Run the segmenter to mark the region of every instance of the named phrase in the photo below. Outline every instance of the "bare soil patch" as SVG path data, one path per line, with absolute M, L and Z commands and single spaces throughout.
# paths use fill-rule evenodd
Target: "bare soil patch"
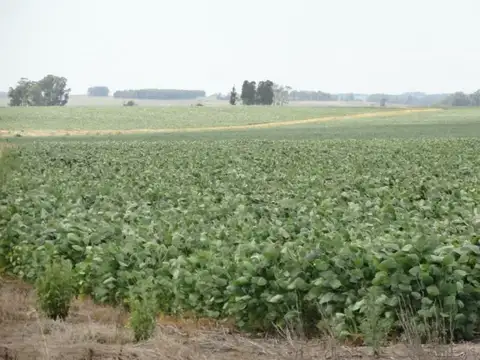
M 250 337 L 236 331 L 231 326 L 224 327 L 212 322 L 176 319 L 160 317 L 154 338 L 142 343 L 134 343 L 131 331 L 126 326 L 128 314 L 110 307 L 94 305 L 90 300 L 76 300 L 71 310 L 71 314 L 65 322 L 45 319 L 36 311 L 34 291 L 31 286 L 10 278 L 2 277 L 0 281 L 0 359 L 18 360 L 33 359 L 65 359 L 69 360 L 114 359 L 118 360 L 135 359 L 184 359 L 267 360 L 356 359 L 361 360 L 374 358 L 370 349 L 363 347 L 348 347 L 340 344 L 332 339 L 321 339 L 310 341 L 295 338 L 292 334 L 286 333 L 275 338 Z M 383 348 L 378 359 L 398 360 L 403 359 L 478 359 L 480 355 L 480 346 L 473 344 L 462 344 L 449 347 L 414 347 L 398 344 Z
M 330 116 L 300 120 L 296 120 L 240 125 L 205 127 L 174 128 L 152 129 L 109 130 L 24 130 L 20 131 L 4 130 L 0 130 L 0 137 L 25 136 L 34 137 L 66 136 L 70 135 L 74 136 L 97 135 L 108 135 L 158 133 L 180 133 L 193 132 L 216 131 L 243 130 L 261 128 L 272 128 L 285 126 L 298 125 L 313 123 L 318 123 L 346 119 L 374 118 L 375 117 L 395 116 L 412 113 L 440 111 L 438 109 L 428 108 L 430 109 L 407 109 L 377 112 L 364 113 L 336 116 Z

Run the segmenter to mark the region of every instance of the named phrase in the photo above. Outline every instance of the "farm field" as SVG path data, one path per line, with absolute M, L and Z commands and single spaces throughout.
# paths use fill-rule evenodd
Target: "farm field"
M 79 140 L 88 141 L 107 140 L 144 140 L 148 141 L 171 140 L 233 140 L 237 139 L 276 140 L 372 139 L 412 138 L 478 137 L 480 130 L 478 118 L 480 113 L 479 109 L 464 109 L 411 112 L 400 109 L 392 109 L 370 113 L 364 109 L 358 109 L 350 115 L 345 115 L 342 109 L 307 109 L 312 114 L 319 116 L 312 121 L 300 118 L 306 115 L 303 109 L 295 108 L 283 108 L 284 113 L 281 118 L 288 118 L 289 114 L 297 112 L 295 116 L 297 124 L 292 125 L 290 120 L 286 120 L 248 125 L 236 125 L 216 127 L 218 113 L 215 108 L 202 109 L 205 113 L 203 126 L 199 126 L 200 122 L 192 120 L 192 127 L 171 128 L 129 129 L 132 123 L 120 124 L 115 128 L 109 130 L 107 125 L 101 125 L 104 129 L 100 131 L 93 129 L 102 121 L 101 112 L 90 123 L 90 127 L 86 126 L 81 130 L 64 130 L 59 119 L 51 121 L 57 123 L 56 130 L 47 130 L 38 125 L 36 130 L 22 131 L 23 127 L 21 118 L 16 125 L 12 121 L 10 130 L 0 130 L 6 141 L 14 141 L 18 143 L 29 143 L 37 138 L 43 141 L 61 141 Z M 243 111 L 255 113 L 265 111 L 257 108 Z M 181 108 L 171 114 L 182 118 Z M 179 122 L 173 116 L 168 122 L 172 123 Z M 113 108 L 109 112 L 114 117 Z M 246 124 L 244 120 L 238 122 Z M 51 109 L 45 109 L 46 113 Z M 210 112 L 211 117 L 206 116 Z M 338 113 L 342 115 L 330 115 Z
M 194 106 L 199 103 L 205 106 L 212 107 L 230 107 L 228 100 L 219 100 L 212 96 L 203 98 L 187 100 L 168 100 L 126 99 L 114 98 L 113 96 L 105 97 L 91 97 L 86 95 L 76 94 L 72 94 L 66 107 L 122 107 L 123 103 L 129 100 L 133 100 L 137 104 L 142 107 L 166 107 L 173 106 L 177 107 L 182 106 Z M 356 101 L 290 101 L 288 106 L 311 107 L 357 107 L 374 106 L 378 107 L 378 103 L 371 103 L 358 100 Z M 8 106 L 9 98 L 0 96 L 0 107 L 4 107 Z
M 197 107 L 125 108 L 101 107 L 97 108 L 67 107 L 56 107 L 54 108 L 0 108 L 0 129 L 3 133 L 29 131 L 85 130 L 92 131 L 98 130 L 117 131 L 135 130 L 140 129 L 145 130 L 191 128 L 205 128 L 221 126 L 246 126 L 254 124 L 268 123 L 315 118 L 370 113 L 382 111 L 391 112 L 393 109 L 355 108 L 282 107 L 255 107 L 251 108 L 241 107 Z
M 419 328 L 419 338 L 431 335 L 440 318 L 445 329 L 452 329 L 457 340 L 472 340 L 479 332 L 480 247 L 480 110 L 470 109 L 332 121 L 322 123 L 237 131 L 52 138 L 11 138 L 0 162 L 0 267 L 7 273 L 33 283 L 51 259 L 68 259 L 73 266 L 76 292 L 103 306 L 117 307 L 131 300 L 131 291 L 154 294 L 158 313 L 172 317 L 193 315 L 229 324 L 244 334 L 276 332 L 280 329 L 321 337 L 326 331 L 339 340 L 371 344 L 378 328 L 390 337 L 407 335 L 412 326 Z M 267 359 L 294 358 L 295 346 L 277 348 L 270 342 L 254 342 L 241 336 L 240 345 L 228 335 L 214 344 L 212 338 L 195 329 L 188 338 L 206 355 L 210 348 L 229 344 L 231 351 Z M 66 327 L 75 323 L 94 324 L 106 344 L 131 343 L 131 335 L 124 328 L 118 338 L 104 340 L 108 329 L 93 313 L 95 306 L 76 301 Z M 102 123 L 103 112 L 83 123 L 84 128 L 113 126 L 114 112 L 109 108 L 107 125 Z M 182 336 L 164 325 L 156 336 L 170 339 L 179 352 Z M 208 127 L 221 122 L 219 115 L 208 120 L 207 113 L 220 110 L 192 109 L 203 114 L 198 121 Z M 321 346 L 318 342 L 305 346 L 305 359 L 317 357 Z M 49 125 L 64 130 L 60 117 L 37 124 L 37 130 Z M 22 126 L 45 118 L 37 113 L 26 118 L 15 117 Z M 106 349 L 94 335 L 83 335 L 90 347 Z M 57 324 L 46 322 L 52 336 L 67 332 Z M 135 122 L 121 116 L 116 128 L 129 129 Z M 25 315 L 16 332 L 38 321 Z M 263 109 L 247 109 L 249 120 L 267 112 Z M 144 358 L 160 353 L 147 342 Z M 276 116 L 285 120 L 295 111 L 283 108 Z M 177 119 L 173 116 L 164 122 L 174 126 Z M 219 359 L 235 355 L 214 352 Z M 389 347 L 383 356 L 394 358 Z M 11 130 L 18 130 L 11 116 Z M 141 351 L 132 345 L 128 351 Z M 8 302 L 1 296 L 0 305 Z M 107 315 L 113 307 L 105 307 Z

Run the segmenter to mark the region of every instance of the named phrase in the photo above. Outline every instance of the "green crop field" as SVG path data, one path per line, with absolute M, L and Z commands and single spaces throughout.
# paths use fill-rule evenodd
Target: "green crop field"
M 80 107 L 65 107 L 45 108 L 40 107 L 36 108 L 0 108 L 0 130 L 20 131 L 25 130 L 114 130 L 179 128 L 245 125 L 322 117 L 384 111 L 389 109 L 361 108 L 275 107 L 271 108 L 261 107 L 248 108 L 244 107 L 165 107 L 147 108 L 127 107 L 123 108 L 107 107 L 90 108 Z
M 457 338 L 470 339 L 480 330 L 480 247 L 480 109 L 467 109 L 361 119 L 347 119 L 322 123 L 240 131 L 67 138 L 14 138 L 0 163 L 0 266 L 3 270 L 33 282 L 51 259 L 67 258 L 74 266 L 76 291 L 104 304 L 123 304 L 134 290 L 145 286 L 156 296 L 158 312 L 233 319 L 241 329 L 267 331 L 287 324 L 313 332 L 327 319 L 336 333 L 346 337 L 365 333 L 366 319 L 376 315 L 389 334 L 400 331 L 399 314 L 407 310 L 416 325 L 432 323 L 439 317 L 449 322 Z M 197 126 L 297 119 L 340 113 L 351 109 L 182 109 L 119 109 L 0 109 L 0 129 L 116 129 Z

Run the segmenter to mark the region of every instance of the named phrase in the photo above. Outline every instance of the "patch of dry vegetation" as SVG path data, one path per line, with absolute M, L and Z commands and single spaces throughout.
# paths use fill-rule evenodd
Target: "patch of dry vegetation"
M 240 334 L 233 329 L 204 321 L 183 320 L 160 317 L 154 337 L 147 341 L 134 344 L 133 334 L 127 326 L 128 316 L 125 312 L 110 307 L 95 305 L 88 299 L 82 301 L 76 300 L 72 306 L 70 315 L 66 321 L 55 321 L 44 318 L 36 310 L 34 289 L 28 285 L 7 277 L 1 277 L 0 282 L 0 359 L 18 360 L 31 359 L 65 359 L 69 360 L 114 359 L 170 359 L 216 359 L 237 360 L 254 358 L 258 360 L 289 359 L 307 360 L 314 359 L 373 359 L 372 349 L 365 347 L 346 347 L 328 335 L 325 339 L 305 340 L 288 330 L 281 330 L 276 338 L 254 338 Z M 442 359 L 476 359 L 480 354 L 479 346 L 468 344 L 445 347 L 439 344 L 428 347 L 422 346 L 416 341 L 414 329 L 410 329 L 404 343 L 382 348 L 376 359 L 423 359 L 427 360 Z

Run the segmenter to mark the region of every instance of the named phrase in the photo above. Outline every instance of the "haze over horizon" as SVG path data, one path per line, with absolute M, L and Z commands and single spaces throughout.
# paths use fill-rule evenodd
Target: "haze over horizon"
M 388 8 L 382 0 L 346 0 L 342 2 L 305 0 L 294 3 L 283 0 L 243 1 L 234 3 L 218 0 L 199 1 L 183 0 L 162 3 L 151 0 L 138 0 L 133 3 L 125 0 L 80 1 L 38 0 L 0 0 L 0 38 L 3 56 L 0 61 L 0 90 L 6 90 L 24 76 L 35 81 L 50 73 L 67 78 L 73 94 L 85 94 L 89 86 L 106 85 L 112 90 L 146 88 L 204 89 L 208 94 L 219 92 L 227 93 L 234 84 L 239 88 L 244 79 L 259 81 L 266 79 L 302 90 L 320 90 L 333 93 L 351 92 L 360 93 L 400 93 L 414 91 L 437 93 L 461 91 L 472 92 L 480 88 L 480 44 L 476 38 L 476 18 L 480 8 L 479 0 L 459 0 L 455 3 L 444 0 L 408 0 L 389 2 Z

